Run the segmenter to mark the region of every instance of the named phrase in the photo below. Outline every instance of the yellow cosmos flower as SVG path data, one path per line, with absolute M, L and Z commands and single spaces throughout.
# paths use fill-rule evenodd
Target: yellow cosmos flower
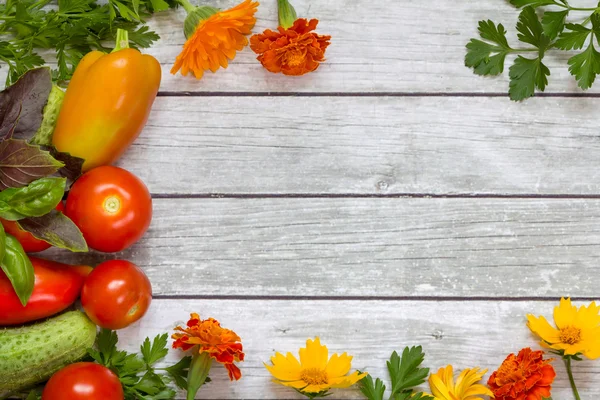
M 542 339 L 541 344 L 542 346 L 556 350 L 567 356 L 571 355 L 582 354 L 590 359 L 595 359 L 600 358 L 600 308 L 594 301 L 588 306 L 582 306 L 579 309 L 571 304 L 571 300 L 562 298 L 559 305 L 554 310 L 554 321 L 557 328 L 553 328 L 544 316 L 536 317 L 530 314 L 527 316 L 529 329 Z
M 352 357 L 345 353 L 341 355 L 335 354 L 329 358 L 327 346 L 321 345 L 319 337 L 314 340 L 307 339 L 306 347 L 299 350 L 300 361 L 290 353 L 285 354 L 277 353 L 271 358 L 272 365 L 264 365 L 279 384 L 294 388 L 304 394 L 322 394 L 333 388 L 346 388 L 355 384 L 368 374 L 356 371 L 349 375 Z
M 452 364 L 440 369 L 436 374 L 432 374 L 429 378 L 429 383 L 432 393 L 436 400 L 483 400 L 480 396 L 493 396 L 493 393 L 485 386 L 479 383 L 487 371 L 476 368 L 463 370 L 456 381 L 454 381 L 454 372 Z

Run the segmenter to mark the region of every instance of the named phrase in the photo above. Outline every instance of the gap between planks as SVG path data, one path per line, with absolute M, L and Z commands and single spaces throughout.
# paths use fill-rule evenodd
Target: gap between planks
M 201 91 L 158 91 L 158 97 L 474 97 L 493 98 L 502 97 L 509 98 L 508 93 L 498 92 L 491 92 L 487 93 L 475 92 L 258 92 L 253 92 L 249 91 L 241 92 L 215 91 L 199 92 Z M 542 93 L 536 93 L 534 97 L 547 98 L 600 98 L 600 93 L 595 93 L 589 92 L 577 93 L 544 92 Z
M 560 302 L 561 296 L 553 296 L 503 297 L 481 296 L 468 297 L 464 296 L 356 296 L 286 296 L 282 295 L 278 296 L 244 295 L 176 295 L 154 295 L 152 299 L 167 300 L 235 300 L 258 301 L 270 300 L 273 301 L 385 301 L 399 301 L 444 302 L 523 302 L 540 301 L 547 302 Z M 600 301 L 600 296 L 595 297 L 585 296 L 569 297 L 573 301 Z
M 531 193 L 525 194 L 464 193 L 434 194 L 436 193 L 324 193 L 259 193 L 255 194 L 237 193 L 193 193 L 189 194 L 181 193 L 152 193 L 152 198 L 157 199 L 272 199 L 287 198 L 296 199 L 300 198 L 315 199 L 332 198 L 330 199 L 375 198 L 396 198 L 401 199 L 418 198 L 461 199 L 570 199 L 600 199 L 600 194 L 535 194 Z

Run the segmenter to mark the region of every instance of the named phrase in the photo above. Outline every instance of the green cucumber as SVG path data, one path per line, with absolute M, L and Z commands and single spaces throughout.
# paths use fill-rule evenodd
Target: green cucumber
M 96 327 L 85 314 L 79 311 L 70 311 L 42 322 L 17 328 L 0 329 L 0 398 L 5 398 L 11 394 L 31 387 L 47 380 L 57 371 L 67 365 L 77 361 L 86 356 L 88 348 L 93 347 L 96 336 Z

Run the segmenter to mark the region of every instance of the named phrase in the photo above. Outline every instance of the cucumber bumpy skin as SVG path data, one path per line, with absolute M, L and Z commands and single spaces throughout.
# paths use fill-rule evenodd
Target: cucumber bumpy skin
M 85 314 L 79 311 L 70 311 L 38 323 L 17 328 L 0 329 L 0 399 L 6 398 L 12 393 L 27 389 L 47 380 L 56 372 L 63 367 L 79 360 L 86 356 L 87 350 L 94 345 L 97 329 Z

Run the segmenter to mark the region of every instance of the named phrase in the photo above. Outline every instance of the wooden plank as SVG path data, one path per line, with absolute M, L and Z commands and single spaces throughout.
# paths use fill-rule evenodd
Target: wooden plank
M 383 97 L 379 98 L 231 97 L 197 98 L 162 97 L 157 99 L 147 127 L 120 164 L 139 175 L 149 186 L 153 193 L 167 194 L 230 193 L 260 194 L 269 193 L 387 194 L 396 193 L 458 194 L 600 194 L 600 170 L 596 168 L 600 146 L 596 133 L 600 119 L 593 101 L 579 98 L 533 99 L 520 105 L 501 98 Z
M 223 367 L 215 365 L 210 374 L 213 381 L 200 392 L 198 399 L 301 399 L 291 391 L 271 382 L 270 376 L 263 365 L 275 351 L 296 353 L 307 339 L 318 335 L 331 352 L 347 352 L 354 356 L 353 367 L 368 371 L 372 374 L 386 379 L 385 362 L 393 350 L 401 350 L 404 346 L 422 345 L 426 353 L 425 365 L 434 371 L 450 363 L 458 369 L 480 367 L 495 371 L 509 353 L 518 351 L 524 347 L 540 348 L 525 324 L 526 313 L 552 316 L 553 302 L 437 302 L 402 301 L 333 301 L 155 300 L 148 314 L 139 324 L 119 332 L 121 345 L 134 352 L 145 337 L 172 331 L 173 326 L 186 322 L 190 312 L 199 312 L 202 318 L 215 317 L 226 327 L 233 329 L 241 336 L 246 354 L 246 361 L 240 364 L 243 376 L 239 382 L 230 383 Z M 582 398 L 592 399 L 600 395 L 600 361 L 583 361 L 575 363 L 575 374 Z M 571 399 L 572 395 L 563 365 L 558 359 L 554 364 L 558 375 L 552 390 L 554 399 Z M 358 399 L 363 398 L 354 390 L 335 391 L 331 399 Z M 166 362 L 175 362 L 181 355 L 179 351 L 171 350 Z
M 268 198 L 261 199 L 155 199 L 154 218 L 150 231 L 140 243 L 128 251 L 117 255 L 73 254 L 62 252 L 53 256 L 75 263 L 93 263 L 105 258 L 117 257 L 133 260 L 144 268 L 154 285 L 156 295 L 241 296 L 332 296 L 431 297 L 464 296 L 508 297 L 553 296 L 597 296 L 599 283 L 597 271 L 600 251 L 600 200 L 528 199 L 311 199 Z
M 248 48 L 241 52 L 227 70 L 214 74 L 208 73 L 200 82 L 194 79 L 171 75 L 169 71 L 184 42 L 183 28 L 184 11 L 163 13 L 152 18 L 149 23 L 160 35 L 162 39 L 147 51 L 158 58 L 163 67 L 162 91 L 293 92 L 496 92 L 506 93 L 508 89 L 508 63 L 504 76 L 497 79 L 486 79 L 476 76 L 464 66 L 465 45 L 473 37 L 477 37 L 477 21 L 491 19 L 506 26 L 509 33 L 510 43 L 517 45 L 515 25 L 519 12 L 507 3 L 495 0 L 471 1 L 440 0 L 436 1 L 409 0 L 386 2 L 375 2 L 368 0 L 347 0 L 325 1 L 295 0 L 294 4 L 300 16 L 320 19 L 319 33 L 333 35 L 332 44 L 327 52 L 327 61 L 316 73 L 300 77 L 287 77 L 266 72 L 255 59 L 255 54 Z M 569 54 L 562 51 L 550 51 L 545 60 L 551 71 L 550 82 L 547 90 L 551 92 L 580 92 L 574 79 L 569 73 L 567 62 Z M 276 27 L 276 1 L 263 1 L 257 14 L 258 20 L 254 33 Z M 213 0 L 205 4 L 227 8 L 238 2 L 230 0 Z M 596 7 L 594 0 L 580 0 L 578 4 Z M 5 68 L 0 70 L 0 82 L 4 81 Z M 586 14 L 575 14 L 575 19 Z M 598 93 L 598 87 L 592 91 Z

